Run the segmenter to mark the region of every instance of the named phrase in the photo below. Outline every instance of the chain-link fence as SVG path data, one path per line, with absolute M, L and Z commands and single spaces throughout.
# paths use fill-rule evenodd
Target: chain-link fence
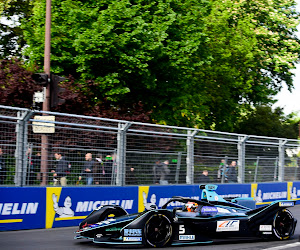
M 233 182 L 245 183 L 254 182 L 289 181 L 299 180 L 299 174 L 298 154 L 300 150 L 299 141 L 280 138 L 261 137 L 180 127 L 158 125 L 68 114 L 38 111 L 4 106 L 0 106 L 0 185 L 32 186 L 43 185 L 140 185 L 163 184 L 188 184 L 208 182 L 220 183 Z M 232 166 L 231 162 L 237 162 L 236 167 Z

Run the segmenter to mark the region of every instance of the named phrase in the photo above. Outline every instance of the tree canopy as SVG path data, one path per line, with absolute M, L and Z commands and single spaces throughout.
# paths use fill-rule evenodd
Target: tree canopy
M 299 58 L 300 43 L 295 34 L 300 15 L 295 11 L 295 2 L 286 0 L 255 0 L 251 1 L 237 0 L 157 0 L 153 1 L 143 0 L 103 0 L 99 1 L 93 0 L 52 0 L 51 57 L 51 69 L 53 73 L 66 76 L 73 75 L 70 87 L 74 93 L 80 93 L 85 102 L 83 113 L 88 111 L 100 115 L 106 115 L 112 111 L 131 114 L 135 113 L 137 106 L 140 114 L 147 114 L 153 122 L 172 125 L 186 126 L 227 131 L 234 131 L 240 116 L 254 106 L 271 103 L 274 95 L 279 92 L 284 83 L 292 90 L 293 86 L 291 71 Z M 25 63 L 31 67 L 37 65 L 42 69 L 44 53 L 45 13 L 45 0 L 24 1 L 18 0 L 11 0 L 11 5 L 3 14 L 18 13 L 18 6 L 22 1 L 26 6 L 20 19 L 22 34 L 14 36 L 24 40 L 18 51 L 27 58 Z M 4 52 L 8 54 L 9 48 Z
M 284 115 L 282 108 L 277 108 L 274 110 L 269 106 L 258 106 L 257 108 L 253 109 L 246 115 L 241 118 L 238 123 L 236 128 L 236 132 L 251 135 L 266 136 L 282 138 L 294 139 L 298 138 L 299 134 L 299 124 L 300 118 L 295 118 L 295 114 L 291 114 L 287 116 Z

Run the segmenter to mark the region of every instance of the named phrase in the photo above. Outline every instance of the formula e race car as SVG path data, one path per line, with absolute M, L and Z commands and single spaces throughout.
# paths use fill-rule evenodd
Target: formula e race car
M 80 223 L 75 239 L 91 239 L 94 243 L 110 244 L 138 244 L 153 247 L 161 247 L 171 245 L 211 243 L 219 241 L 242 239 L 272 239 L 285 240 L 290 238 L 294 233 L 297 221 L 293 216 L 291 212 L 285 208 L 294 206 L 294 201 L 287 200 L 281 201 L 276 201 L 268 205 L 258 208 L 253 207 L 254 200 L 251 198 L 238 198 L 228 201 L 224 199 L 215 192 L 217 185 L 200 185 L 200 189 L 202 189 L 201 200 L 198 200 L 185 197 L 173 197 L 158 210 L 154 205 L 152 209 L 136 214 L 129 214 L 121 207 L 117 205 L 110 205 L 102 206 L 95 210 Z M 171 204 L 178 204 L 180 205 L 171 209 L 166 208 Z

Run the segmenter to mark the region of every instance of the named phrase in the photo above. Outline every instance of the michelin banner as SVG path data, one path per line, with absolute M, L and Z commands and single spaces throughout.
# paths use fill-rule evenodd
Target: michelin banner
M 200 200 L 201 192 L 198 185 L 178 185 L 162 186 L 156 185 L 154 186 L 112 187 L 5 187 L 0 187 L 0 231 L 13 230 L 62 227 L 71 226 L 77 226 L 88 214 L 101 205 L 120 205 L 130 213 L 142 212 L 146 209 L 153 208 L 159 208 L 169 200 L 172 196 L 180 196 L 189 197 Z M 265 183 L 243 184 L 220 184 L 216 192 L 224 198 L 235 197 L 251 197 L 256 200 L 258 206 L 262 206 L 270 203 L 276 200 L 288 200 L 286 199 L 300 200 L 300 182 L 283 182 L 281 183 Z M 170 203 L 169 208 L 180 205 L 181 204 Z

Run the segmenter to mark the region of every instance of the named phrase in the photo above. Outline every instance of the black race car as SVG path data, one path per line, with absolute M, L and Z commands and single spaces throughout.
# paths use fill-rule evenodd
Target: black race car
M 257 238 L 285 240 L 290 238 L 294 233 L 297 221 L 293 216 L 291 212 L 285 208 L 294 206 L 294 201 L 287 200 L 281 201 L 276 201 L 268 205 L 259 208 L 255 208 L 255 201 L 251 198 L 236 198 L 229 201 L 225 200 L 215 192 L 217 185 L 200 185 L 200 189 L 202 189 L 201 200 L 197 200 L 185 197 L 173 197 L 159 209 L 154 206 L 148 210 L 135 214 L 128 214 L 122 207 L 115 205 L 110 205 L 102 206 L 95 210 L 80 223 L 79 229 L 76 233 L 75 239 L 91 239 L 94 243 L 111 244 L 138 244 L 146 246 L 159 247 L 171 245 L 211 243 L 219 241 L 229 240 Z M 167 208 L 169 204 L 175 204 L 179 206 L 170 209 Z

